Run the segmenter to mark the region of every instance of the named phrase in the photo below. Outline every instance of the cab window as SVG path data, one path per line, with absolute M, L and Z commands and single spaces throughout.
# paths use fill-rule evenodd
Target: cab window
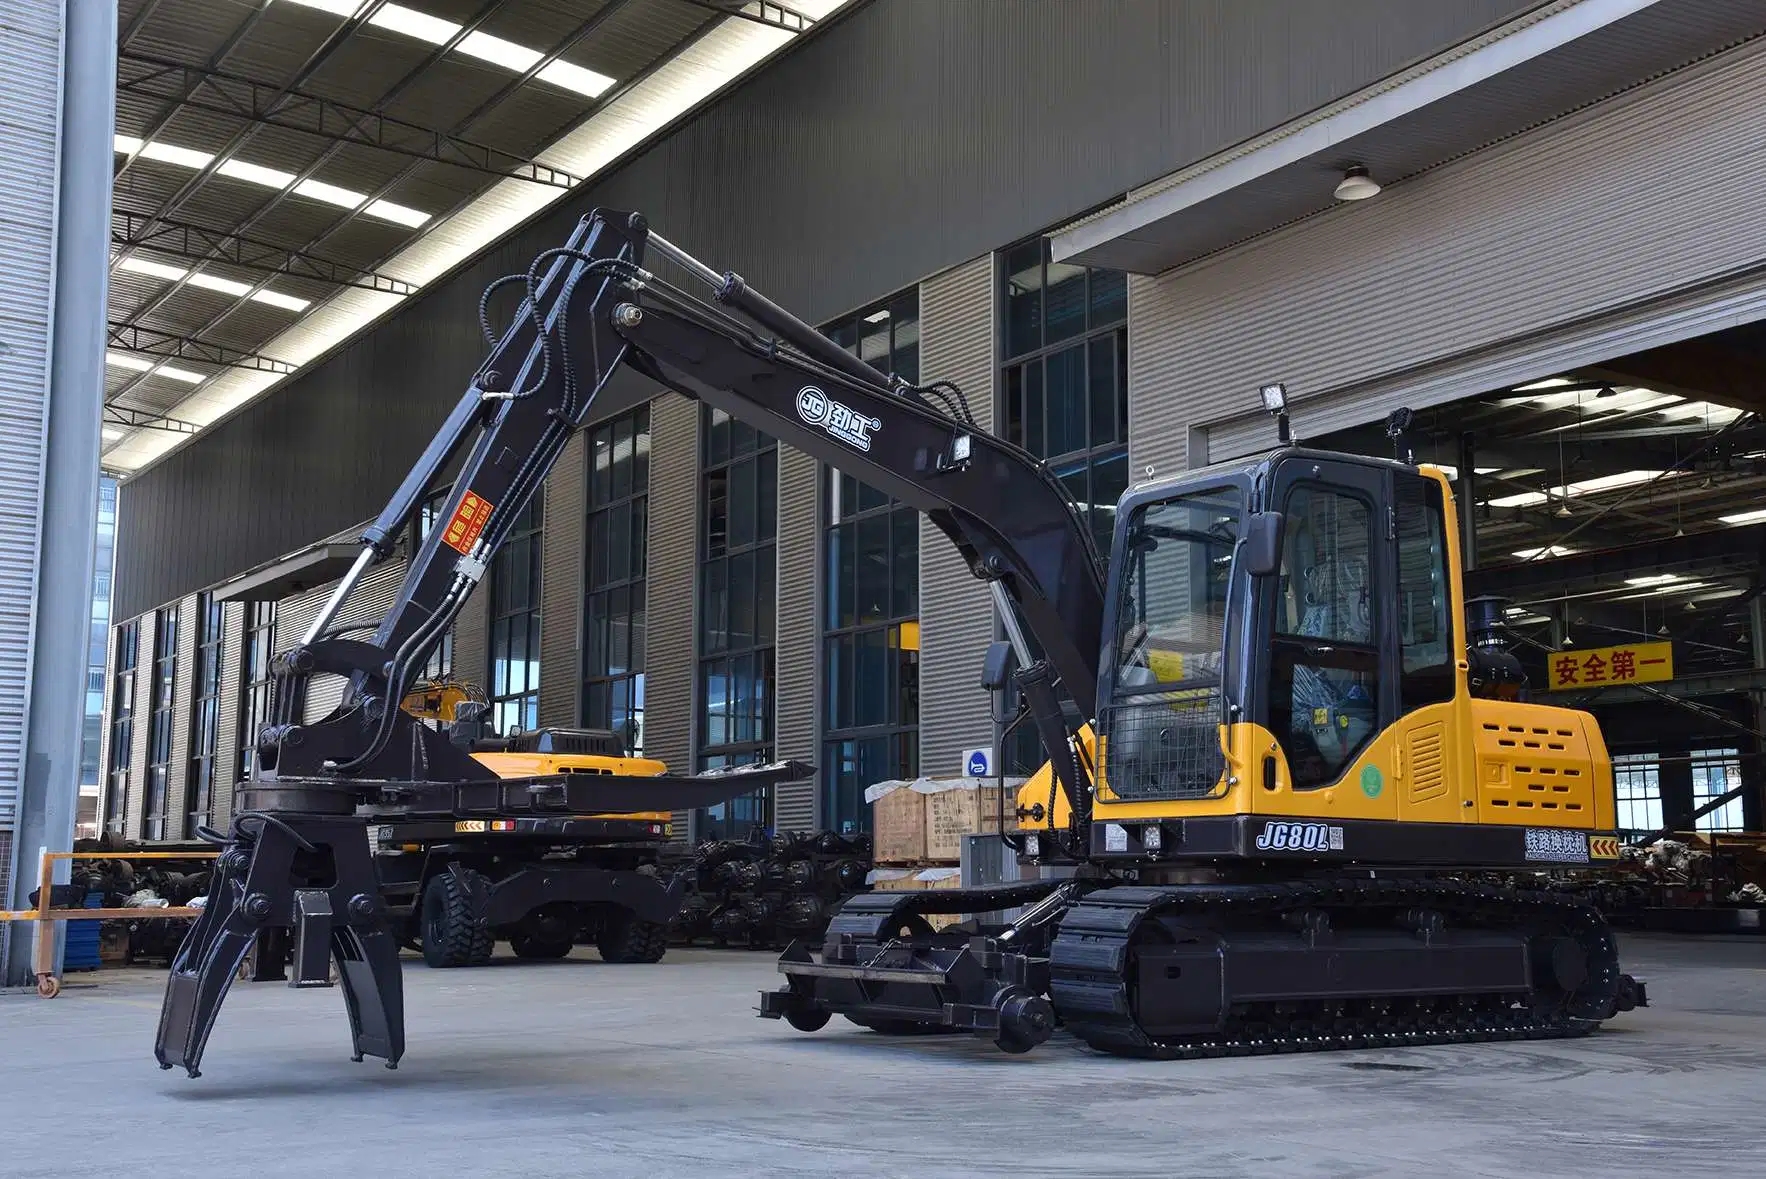
M 1270 708 L 1272 729 L 1284 746 L 1295 789 L 1313 789 L 1334 783 L 1378 728 L 1380 650 L 1377 643 L 1376 596 L 1372 589 L 1375 510 L 1370 500 L 1342 488 L 1302 484 L 1294 485 L 1286 500 L 1282 561 L 1272 649 Z
M 1400 475 L 1396 479 L 1395 519 L 1397 538 L 1398 591 L 1396 599 L 1401 658 L 1400 711 L 1406 713 L 1426 705 L 1451 700 L 1456 688 L 1448 559 L 1442 489 L 1439 483 L 1427 477 Z

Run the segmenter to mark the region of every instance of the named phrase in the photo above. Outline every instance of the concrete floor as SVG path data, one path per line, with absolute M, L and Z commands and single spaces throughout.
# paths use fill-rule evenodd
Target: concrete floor
M 0 995 L 0 1176 L 216 1173 L 257 1175 L 474 1176 L 880 1175 L 1443 1176 L 1760 1175 L 1766 1167 L 1766 939 L 1703 940 L 1629 937 L 1623 950 L 1627 969 L 1649 980 L 1653 1004 L 1583 1041 L 1464 1046 L 1191 1062 L 1135 1062 L 1095 1056 L 1063 1037 L 1016 1059 L 969 1038 L 885 1039 L 838 1021 L 813 1036 L 752 1015 L 756 990 L 774 985 L 773 955 L 675 950 L 658 966 L 606 966 L 588 950 L 565 962 L 437 972 L 407 961 L 408 1053 L 398 1071 L 350 1062 L 340 991 L 295 992 L 279 984 L 236 985 L 218 1022 L 199 1079 L 157 1069 L 151 1053 L 163 975 L 148 970 L 71 976 L 60 999 Z

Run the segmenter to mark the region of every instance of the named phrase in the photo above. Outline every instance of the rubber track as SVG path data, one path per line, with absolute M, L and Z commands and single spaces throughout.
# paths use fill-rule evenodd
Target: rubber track
M 1177 889 L 1126 886 L 1098 890 L 1071 905 L 1051 948 L 1051 997 L 1066 1029 L 1094 1049 L 1114 1055 L 1182 1059 L 1358 1048 L 1577 1037 L 1594 1030 L 1609 1011 L 1620 984 L 1616 942 L 1609 927 L 1594 907 L 1545 892 L 1517 891 L 1454 881 L 1348 880 L 1264 885 L 1187 886 Z M 1588 953 L 1589 979 L 1561 1010 L 1549 1016 L 1493 1001 L 1491 996 L 1441 996 L 1431 1009 L 1418 1010 L 1409 997 L 1364 996 L 1342 1002 L 1344 1010 L 1333 1015 L 1283 1014 L 1270 1004 L 1232 1014 L 1219 1032 L 1167 1040 L 1150 1038 L 1134 1021 L 1127 984 L 1131 938 L 1144 920 L 1157 914 L 1191 914 L 1244 919 L 1244 928 L 1267 922 L 1270 915 L 1297 908 L 1356 909 L 1414 907 L 1437 909 L 1449 919 L 1472 917 L 1485 926 L 1511 929 L 1542 917 L 1557 916 Z
M 668 948 L 668 930 L 666 925 L 641 921 L 626 915 L 616 919 L 616 925 L 597 939 L 597 947 L 604 961 L 612 963 L 653 963 L 661 960 Z

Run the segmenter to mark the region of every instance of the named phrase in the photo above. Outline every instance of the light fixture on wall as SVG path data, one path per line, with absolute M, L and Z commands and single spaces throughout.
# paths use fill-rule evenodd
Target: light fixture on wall
M 1358 163 L 1349 167 L 1334 191 L 1335 198 L 1341 201 L 1352 201 L 1361 200 L 1374 196 L 1382 190 L 1382 186 L 1371 179 L 1367 168 Z

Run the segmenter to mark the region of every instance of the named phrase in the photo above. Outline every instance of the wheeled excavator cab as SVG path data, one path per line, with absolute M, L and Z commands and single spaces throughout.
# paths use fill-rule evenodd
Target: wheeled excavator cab
M 1519 866 L 1617 857 L 1611 764 L 1591 714 L 1517 700 L 1518 663 L 1499 645 L 1500 606 L 1481 599 L 1469 623 L 1461 586 L 1458 532 L 1451 484 L 1433 467 L 1290 446 L 1248 463 L 1222 465 L 1127 491 L 1119 506 L 1109 576 L 1095 733 L 1080 734 L 1095 775 L 1085 859 L 1143 864 L 1296 857 L 1376 863 Z M 1069 827 L 1070 810 L 1046 767 L 1020 790 L 1017 814 L 1026 832 Z M 1074 858 L 1070 839 L 1029 839 L 1026 852 L 1045 863 Z

